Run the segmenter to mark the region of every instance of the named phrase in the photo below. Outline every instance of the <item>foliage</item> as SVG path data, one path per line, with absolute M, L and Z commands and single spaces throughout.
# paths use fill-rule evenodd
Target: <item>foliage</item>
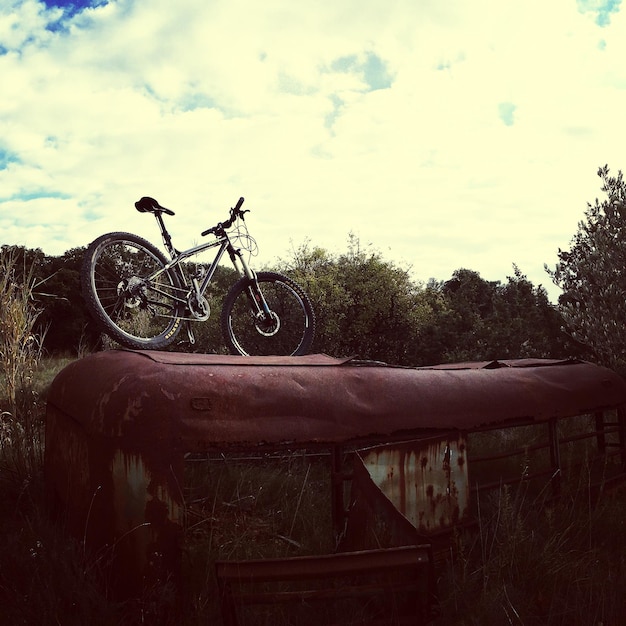
M 626 184 L 621 171 L 615 176 L 611 176 L 607 165 L 597 170 L 606 198 L 588 205 L 584 220 L 579 223 L 577 232 L 572 239 L 570 249 L 558 251 L 559 261 L 554 270 L 546 269 L 554 282 L 564 291 L 559 300 L 562 315 L 573 338 L 588 348 L 598 360 L 614 368 L 624 368 L 626 364 L 626 269 Z
M 11 254 L 16 265 L 29 268 L 34 287 L 30 293 L 30 298 L 36 305 L 38 312 L 37 321 L 33 329 L 43 338 L 43 346 L 48 352 L 55 353 L 64 352 L 77 354 L 87 348 L 95 348 L 99 343 L 100 333 L 87 311 L 81 293 L 79 275 L 84 248 L 74 248 L 57 257 L 46 256 L 40 249 L 29 249 L 19 246 L 10 247 L 2 246 L 3 254 Z
M 334 257 L 321 248 L 311 248 L 306 244 L 295 251 L 292 261 L 279 270 L 290 274 L 300 283 L 311 298 L 317 321 L 317 334 L 313 350 L 339 356 L 357 356 L 364 359 L 380 360 L 392 363 L 407 364 L 414 359 L 421 329 L 430 316 L 431 310 L 424 298 L 421 288 L 412 281 L 408 272 L 383 259 L 379 253 L 362 249 L 357 239 L 351 236 L 347 253 Z
M 515 265 L 513 274 L 504 285 L 497 281 L 486 281 L 476 272 L 465 269 L 455 271 L 452 278 L 439 287 L 447 307 L 441 309 L 432 333 L 439 336 L 438 341 L 441 351 L 440 360 L 444 362 L 534 357 L 539 358 L 568 356 L 573 348 L 560 331 L 561 321 L 558 313 L 549 301 L 545 289 L 533 286 Z
M 59 257 L 47 257 L 42 270 L 46 279 L 45 285 L 37 296 L 43 307 L 41 320 L 48 328 L 45 344 L 47 350 L 56 353 L 61 352 L 82 353 L 86 348 L 98 346 L 100 334 L 87 311 L 80 291 L 80 271 L 84 247 L 70 249 Z
M 232 267 L 218 266 L 205 295 L 210 308 L 210 318 L 205 322 L 192 322 L 191 327 L 195 340 L 195 344 L 189 344 L 187 333 L 184 329 L 179 336 L 179 344 L 171 348 L 175 350 L 183 350 L 204 353 L 219 353 L 226 352 L 219 322 L 223 302 L 229 289 L 239 277 Z M 195 268 L 186 268 L 186 273 L 193 275 Z
M 477 272 L 459 268 L 447 282 L 430 281 L 426 287 L 412 280 L 409 272 L 383 259 L 379 253 L 361 248 L 357 239 L 352 237 L 346 254 L 334 256 L 322 249 L 305 245 L 296 250 L 290 263 L 283 261 L 282 271 L 290 272 L 310 295 L 318 320 L 318 331 L 314 350 L 337 356 L 352 356 L 414 366 L 456 361 L 535 357 L 562 357 L 570 355 L 574 347 L 560 331 L 561 321 L 558 313 L 549 301 L 545 288 L 535 286 L 514 266 L 514 275 L 504 284 L 483 280 Z

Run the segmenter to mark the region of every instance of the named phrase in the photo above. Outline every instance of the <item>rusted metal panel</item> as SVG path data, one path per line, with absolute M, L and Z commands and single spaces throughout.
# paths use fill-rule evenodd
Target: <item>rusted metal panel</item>
M 511 421 L 540 421 L 618 406 L 626 402 L 626 382 L 612 371 L 584 362 L 513 361 L 484 364 L 415 369 L 377 365 L 365 366 L 320 355 L 305 357 L 246 357 L 152 352 L 110 351 L 91 355 L 70 365 L 57 376 L 50 391 L 49 402 L 71 415 L 88 431 L 109 437 L 122 437 L 142 448 L 169 445 L 188 451 L 234 445 L 332 443 L 391 436 L 425 430 L 464 430 Z
M 51 512 L 62 520 L 68 531 L 80 541 L 98 563 L 110 565 L 112 574 L 107 586 L 118 597 L 135 597 L 153 585 L 179 576 L 182 534 L 182 496 L 178 485 L 182 484 L 182 457 L 176 453 L 164 454 L 162 450 L 153 455 L 148 451 L 131 450 L 123 439 L 113 439 L 86 432 L 79 423 L 50 404 L 47 410 L 45 462 L 46 497 Z
M 387 519 L 400 518 L 395 525 L 408 538 L 419 528 L 449 527 L 456 519 L 463 519 L 467 495 L 462 436 L 447 434 L 515 421 L 541 421 L 621 406 L 626 402 L 626 382 L 609 370 L 582 362 L 513 361 L 417 369 L 362 363 L 319 355 L 303 357 L 245 357 L 117 350 L 94 354 L 68 365 L 54 380 L 48 395 L 46 437 L 46 486 L 52 506 L 62 513 L 74 535 L 98 551 L 98 558 L 117 561 L 116 585 L 128 594 L 179 572 L 184 453 L 216 449 L 324 445 L 331 447 L 360 442 L 390 442 L 445 433 L 445 444 L 431 442 L 409 449 L 398 445 L 384 452 L 371 452 L 369 466 L 376 480 L 365 471 L 373 490 L 388 507 Z
M 437 590 L 432 551 L 429 545 L 413 546 L 327 555 L 246 561 L 216 561 L 216 572 L 220 593 L 221 610 L 224 624 L 234 626 L 247 622 L 238 616 L 249 606 L 266 606 L 287 605 L 289 623 L 299 623 L 297 610 L 305 610 L 308 624 L 313 613 L 318 624 L 336 623 L 343 618 L 351 623 L 406 623 L 427 624 L 438 614 Z M 287 616 L 281 611 L 282 623 Z
M 465 520 L 469 514 L 470 500 L 466 458 L 466 438 L 455 432 L 446 437 L 395 445 L 381 446 L 359 453 L 360 460 L 367 470 L 371 479 L 383 496 L 387 498 L 398 512 L 402 515 L 420 532 L 430 532 L 443 530 Z

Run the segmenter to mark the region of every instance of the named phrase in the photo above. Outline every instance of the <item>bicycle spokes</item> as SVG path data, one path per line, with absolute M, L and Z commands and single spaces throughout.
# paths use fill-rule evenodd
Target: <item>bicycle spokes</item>
M 93 278 L 94 290 L 105 314 L 110 318 L 121 331 L 137 337 L 150 338 L 163 333 L 171 324 L 171 320 L 176 314 L 176 304 L 173 294 L 175 286 L 168 272 L 157 273 L 163 267 L 161 262 L 140 246 L 128 241 L 119 241 L 102 248 L 98 256 L 93 259 Z M 149 277 L 156 274 L 155 278 Z
M 276 274 L 262 272 L 255 283 L 242 284 L 240 289 L 234 291 L 227 304 L 230 308 L 226 316 L 226 330 L 236 350 L 246 355 L 299 354 L 305 341 L 309 339 L 310 333 L 311 316 L 297 285 L 286 278 Z

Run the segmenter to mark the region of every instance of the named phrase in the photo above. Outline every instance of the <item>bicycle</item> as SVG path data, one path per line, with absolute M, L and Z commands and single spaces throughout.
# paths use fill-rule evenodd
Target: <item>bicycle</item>
M 153 198 L 143 197 L 134 204 L 140 213 L 153 213 L 170 259 L 148 241 L 131 233 L 117 232 L 101 235 L 89 245 L 85 253 L 81 274 L 81 284 L 87 307 L 104 332 L 124 347 L 135 349 L 163 349 L 174 342 L 185 321 L 190 343 L 196 343 L 190 322 L 204 322 L 210 317 L 210 308 L 205 293 L 223 256 L 226 252 L 240 277 L 232 286 L 225 297 L 221 313 L 221 328 L 225 343 L 231 353 L 243 355 L 303 355 L 309 351 L 315 334 L 315 316 L 308 296 L 295 281 L 279 273 L 267 271 L 254 272 L 246 260 L 242 247 L 251 253 L 256 245 L 245 224 L 244 215 L 250 211 L 240 209 L 245 199 L 241 197 L 227 219 L 202 232 L 202 236 L 212 235 L 214 239 L 183 251 L 176 250 L 162 215 L 174 216 L 174 211 L 162 206 Z M 184 264 L 188 258 L 216 247 L 216 256 L 208 267 L 202 265 L 192 274 Z

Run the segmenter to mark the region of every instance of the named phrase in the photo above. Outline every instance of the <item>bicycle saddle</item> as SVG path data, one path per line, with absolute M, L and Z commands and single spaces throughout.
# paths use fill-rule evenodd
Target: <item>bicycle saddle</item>
M 139 201 L 135 202 L 136 209 L 140 212 L 163 213 L 170 215 L 176 215 L 173 211 L 160 205 L 154 198 L 148 197 L 142 197 Z

